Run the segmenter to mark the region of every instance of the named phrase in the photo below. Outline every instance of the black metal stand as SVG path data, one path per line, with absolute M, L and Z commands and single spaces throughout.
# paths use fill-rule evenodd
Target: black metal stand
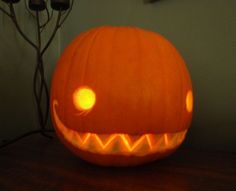
M 36 65 L 34 73 L 33 82 L 33 89 L 37 110 L 38 120 L 39 126 L 39 130 L 31 131 L 4 143 L 0 147 L 1 148 L 13 143 L 23 138 L 32 134 L 39 133 L 45 137 L 52 138 L 48 133 L 54 131 L 45 128 L 47 124 L 49 115 L 49 92 L 47 83 L 45 78 L 44 63 L 43 58 L 46 51 L 52 42 L 58 30 L 66 20 L 70 13 L 74 4 L 74 0 L 51 0 L 50 6 L 48 0 L 28 0 L 24 0 L 26 10 L 34 17 L 36 21 L 37 33 L 37 38 L 36 42 L 35 42 L 28 38 L 26 34 L 22 30 L 18 23 L 17 18 L 15 11 L 15 5 L 21 0 L 1 0 L 7 4 L 8 10 L 3 9 L 5 8 L 0 7 L 0 11 L 7 15 L 14 24 L 16 28 L 19 33 L 23 38 L 27 42 L 35 49 L 36 53 Z M 54 11 L 58 12 L 57 13 L 57 19 L 52 34 L 44 46 L 42 43 L 42 35 L 45 29 L 54 16 Z M 40 12 L 46 12 L 47 18 L 41 25 Z M 48 10 L 51 9 L 51 12 Z

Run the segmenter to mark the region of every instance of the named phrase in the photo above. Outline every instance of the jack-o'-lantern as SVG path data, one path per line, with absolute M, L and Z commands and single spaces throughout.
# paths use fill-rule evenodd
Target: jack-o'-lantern
M 171 43 L 159 34 L 141 29 L 130 27 L 116 27 L 106 26 L 90 30 L 81 34 L 66 48 L 57 65 L 53 77 L 51 91 L 51 114 L 56 131 L 59 137 L 65 145 L 77 155 L 84 159 L 93 163 L 108 166 L 127 166 L 140 164 L 167 156 L 180 146 L 184 139 L 191 122 L 193 106 L 193 98 L 191 80 L 183 59 Z

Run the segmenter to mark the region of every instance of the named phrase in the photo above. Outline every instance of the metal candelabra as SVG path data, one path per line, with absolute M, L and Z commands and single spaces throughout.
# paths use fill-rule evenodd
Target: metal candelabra
M 36 65 L 34 73 L 33 82 L 33 88 L 34 96 L 36 104 L 39 126 L 38 130 L 28 132 L 12 140 L 8 141 L 0 147 L 0 148 L 10 144 L 22 138 L 32 134 L 39 133 L 46 137 L 52 137 L 46 133 L 51 131 L 45 128 L 47 124 L 49 115 L 49 92 L 47 83 L 45 79 L 44 62 L 43 58 L 46 51 L 52 42 L 58 30 L 63 24 L 69 15 L 72 9 L 75 0 L 23 0 L 25 5 L 26 11 L 34 18 L 36 22 L 37 34 L 37 40 L 33 41 L 26 35 L 19 24 L 17 20 L 17 16 L 15 11 L 15 7 L 21 0 L 2 0 L 5 5 L 6 3 L 5 9 L 0 6 L 0 11 L 6 15 L 12 21 L 20 35 L 22 36 L 24 40 L 30 44 L 32 48 L 36 51 Z M 49 23 L 56 16 L 56 22 L 53 30 L 51 35 L 46 43 L 42 45 L 42 36 L 45 29 Z M 42 16 L 46 14 L 46 17 Z M 56 11 L 56 15 L 54 14 Z

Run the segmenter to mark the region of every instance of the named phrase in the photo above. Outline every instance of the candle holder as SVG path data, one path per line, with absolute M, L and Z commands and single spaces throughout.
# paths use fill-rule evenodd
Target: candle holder
M 46 2 L 42 0 L 29 0 L 29 4 L 28 5 L 31 10 L 36 11 L 42 11 L 46 9 Z
M 5 9 L 0 6 L 0 11 L 4 13 L 13 23 L 19 33 L 26 42 L 30 44 L 32 48 L 36 51 L 36 65 L 34 73 L 33 82 L 33 86 L 34 98 L 36 103 L 39 128 L 38 130 L 28 132 L 12 140 L 8 141 L 3 145 L 0 148 L 10 144 L 22 138 L 35 133 L 40 133 L 44 136 L 50 138 L 52 137 L 47 133 L 53 131 L 46 128 L 48 122 L 49 112 L 49 92 L 45 77 L 44 64 L 44 55 L 48 48 L 52 42 L 58 30 L 66 20 L 70 13 L 74 4 L 74 0 L 23 0 L 25 3 L 25 7 L 27 12 L 32 15 L 36 22 L 37 34 L 37 39 L 34 41 L 29 38 L 22 30 L 18 22 L 16 13 L 15 8 L 21 0 L 2 0 L 6 4 L 7 9 Z M 48 40 L 44 45 L 42 42 L 42 37 L 44 30 L 48 25 L 53 18 L 56 17 L 56 22 L 53 30 Z M 46 12 L 46 19 L 41 17 L 41 12 Z M 53 13 L 56 12 L 56 14 Z
M 51 3 L 51 7 L 56 10 L 65 10 L 69 9 L 70 5 L 70 1 L 68 0 L 52 0 Z

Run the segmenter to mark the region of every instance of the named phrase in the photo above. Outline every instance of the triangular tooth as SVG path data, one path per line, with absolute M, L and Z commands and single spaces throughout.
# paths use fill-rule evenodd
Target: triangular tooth
M 178 144 L 181 144 L 185 138 L 187 131 L 182 132 L 178 133 Z
M 165 150 L 165 144 L 164 135 L 155 135 L 155 143 L 153 147 L 153 150 L 159 150 L 157 151 L 161 152 Z
M 168 134 L 164 134 L 163 137 L 164 135 L 164 142 L 165 146 L 167 146 L 168 148 L 169 143 L 169 139 Z
M 79 147 L 80 147 L 84 144 L 85 140 L 86 137 L 88 133 L 76 133 L 76 137 L 78 142 Z
M 122 151 L 124 152 L 128 152 L 132 151 L 132 148 L 131 148 L 129 136 L 128 136 L 124 134 L 120 134 L 119 137 L 118 141 L 119 139 L 119 145 Z
M 138 154 L 148 153 L 146 152 L 150 151 L 150 146 L 147 138 L 146 135 L 143 135 L 141 138 L 134 143 L 133 143 L 132 147 L 133 151 L 134 152 Z
M 78 137 L 79 141 L 83 144 L 87 144 L 85 143 L 87 142 L 89 137 L 90 137 L 90 133 L 78 133 Z
M 108 135 L 101 137 L 100 135 L 99 137 L 102 143 L 102 146 L 104 150 L 104 151 L 108 152 L 106 151 L 112 152 L 113 148 L 114 147 L 116 143 L 118 138 L 117 134 L 111 134 L 113 135 L 110 135 L 106 136 Z
M 153 143 L 155 143 L 154 140 L 154 136 L 151 134 L 146 134 L 145 137 L 147 141 L 151 151 L 153 148 Z
M 73 131 L 70 131 L 69 136 L 71 142 L 74 146 L 78 147 L 79 145 L 78 138 L 77 137 L 77 133 Z
M 87 147 L 85 148 L 92 152 L 101 152 L 102 150 L 101 146 L 100 146 L 96 136 L 96 134 L 89 134 L 91 135 L 87 137 L 86 142 L 84 142 L 84 146 Z
M 127 147 L 125 147 L 122 139 L 120 135 L 118 134 L 116 134 L 112 137 L 114 138 L 109 140 L 112 142 L 110 145 L 109 151 L 113 154 L 118 154 L 122 153 L 127 152 Z
M 125 136 L 129 141 L 131 144 L 132 144 L 139 140 L 143 135 L 131 135 L 125 134 Z
M 90 140 L 91 134 L 89 133 L 77 133 L 78 146 L 80 149 L 87 150 L 88 148 L 88 147 Z
M 139 138 L 138 140 L 137 138 L 135 142 L 130 141 L 133 139 L 128 135 L 121 135 L 119 136 L 120 138 L 120 142 L 119 140 L 121 150 L 124 152 L 130 152 L 128 153 L 132 152 L 131 153 L 135 152 L 135 150 L 137 150 L 142 146 L 142 142 L 143 142 L 145 138 L 144 136 L 140 137 Z
M 120 142 L 116 139 L 117 140 L 113 140 L 115 141 L 113 142 L 111 147 L 107 150 L 109 150 L 109 153 L 113 154 L 117 154 L 124 153 L 125 152 L 124 148 L 120 145 Z
M 172 134 L 169 136 L 170 146 L 172 148 L 176 147 L 178 145 L 179 139 L 178 141 L 179 134 L 177 133 L 173 133 L 175 134 Z
M 109 144 L 112 140 L 113 138 L 114 140 L 113 136 L 114 138 L 114 134 L 101 134 L 97 135 L 101 141 L 103 146 L 104 147 Z

